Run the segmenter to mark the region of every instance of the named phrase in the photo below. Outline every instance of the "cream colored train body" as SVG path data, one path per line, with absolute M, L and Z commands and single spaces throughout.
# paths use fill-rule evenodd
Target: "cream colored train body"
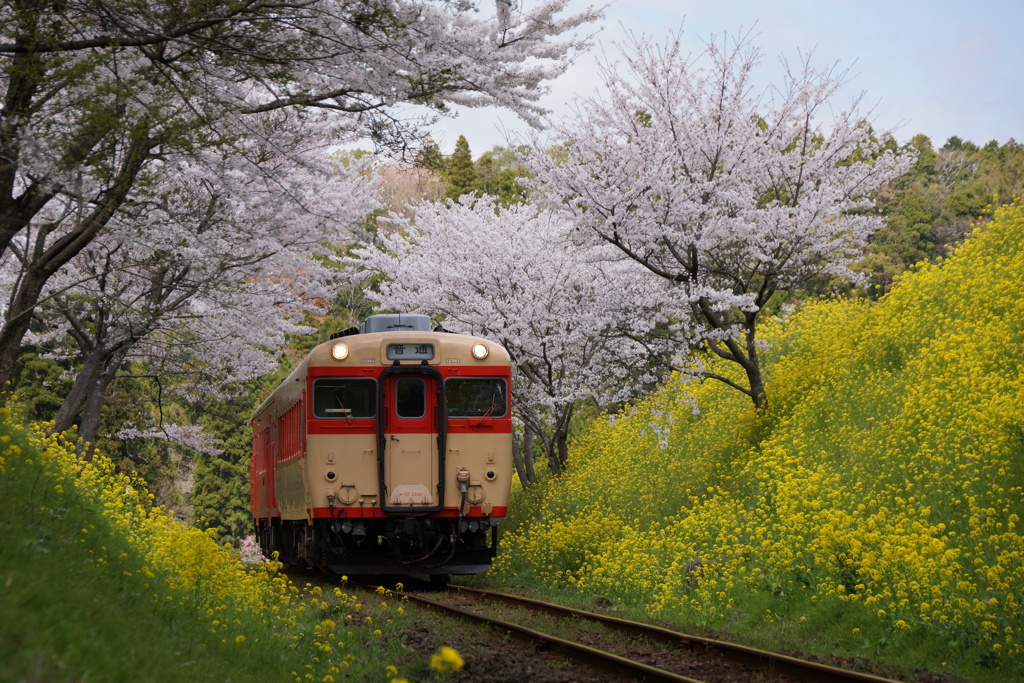
M 496 553 L 498 523 L 506 515 L 512 473 L 511 372 L 509 355 L 501 346 L 481 338 L 432 330 L 426 315 L 373 315 L 358 328 L 351 328 L 318 345 L 258 408 L 252 419 L 251 501 L 258 539 L 265 554 L 276 552 L 284 562 L 322 568 L 341 575 L 401 574 L 441 576 L 484 572 Z

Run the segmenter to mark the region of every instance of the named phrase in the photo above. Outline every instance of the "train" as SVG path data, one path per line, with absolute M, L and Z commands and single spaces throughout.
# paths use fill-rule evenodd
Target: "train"
M 409 575 L 444 584 L 450 576 L 486 572 L 497 552 L 499 525 L 507 513 L 512 476 L 512 371 L 509 353 L 492 340 L 447 331 L 423 314 L 377 314 L 317 345 L 259 406 L 252 417 L 251 502 L 256 537 L 263 553 L 288 564 L 349 576 Z

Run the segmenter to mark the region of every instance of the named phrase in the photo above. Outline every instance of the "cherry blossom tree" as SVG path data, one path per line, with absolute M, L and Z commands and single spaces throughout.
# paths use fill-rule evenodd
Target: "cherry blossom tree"
M 342 144 L 367 135 L 383 147 L 400 152 L 415 141 L 421 127 L 452 104 L 506 106 L 532 122 L 542 113 L 536 103 L 546 81 L 564 70 L 566 58 L 581 46 L 572 30 L 596 16 L 590 11 L 566 17 L 561 14 L 568 0 L 546 0 L 527 11 L 502 0 L 493 16 L 482 15 L 472 2 L 444 0 L 217 0 L 206 2 L 127 2 L 123 0 L 47 0 L 6 3 L 0 9 L 0 258 L 19 261 L 0 329 L 0 383 L 11 380 L 21 343 L 48 282 L 111 226 L 116 216 L 157 200 L 162 176 L 199 150 L 218 149 L 231 154 L 267 137 L 260 115 L 293 110 L 292 124 L 319 135 L 326 144 Z M 34 248 L 15 253 L 15 239 Z
M 350 237 L 350 230 L 375 206 L 373 178 L 356 163 L 342 164 L 331 160 L 318 137 L 304 138 L 287 119 L 296 114 L 282 111 L 261 115 L 264 130 L 260 143 L 235 147 L 230 154 L 210 149 L 169 162 L 144 203 L 129 205 L 113 217 L 105 230 L 48 281 L 37 315 L 45 321 L 45 332 L 29 335 L 29 340 L 71 355 L 66 342 L 72 341 L 81 364 L 78 374 L 54 420 L 55 431 L 63 431 L 78 420 L 80 437 L 91 443 L 95 438 L 105 392 L 125 361 L 143 361 L 155 382 L 190 398 L 223 395 L 223 386 L 262 375 L 277 365 L 276 353 L 289 333 L 298 332 L 306 311 L 319 311 L 319 303 L 331 298 L 337 271 L 326 266 L 333 244 Z M 27 235 L 15 237 L 11 248 L 20 255 L 36 248 Z M 175 425 L 160 425 L 163 435 L 200 436 Z M 126 434 L 152 436 L 129 429 Z
M 515 382 L 513 406 L 527 431 L 543 441 L 552 473 L 558 474 L 566 464 L 569 422 L 579 401 L 591 398 L 603 403 L 631 398 L 638 383 L 651 380 L 648 348 L 616 333 L 617 329 L 637 325 L 646 330 L 654 301 L 644 308 L 617 306 L 625 299 L 616 282 L 628 281 L 622 270 L 640 270 L 631 262 L 607 259 L 612 253 L 606 247 L 582 248 L 566 239 L 571 225 L 554 213 L 521 203 L 502 208 L 495 197 L 465 197 L 460 201 L 415 204 L 412 225 L 398 223 L 402 229 L 380 236 L 378 244 L 356 249 L 353 264 L 369 272 L 384 275 L 377 291 L 368 294 L 384 308 L 441 316 L 445 329 L 484 336 L 502 344 L 512 356 Z M 528 451 L 516 459 L 520 478 L 526 485 L 534 480 Z M 631 292 L 630 302 L 640 301 L 640 292 Z
M 758 358 L 757 321 L 777 292 L 809 288 L 825 276 L 855 278 L 848 265 L 862 253 L 867 237 L 883 223 L 872 207 L 871 191 L 906 171 L 912 155 L 895 151 L 887 135 L 876 135 L 857 112 L 859 97 L 846 109 L 832 109 L 846 75 L 833 69 L 815 70 L 807 57 L 793 70 L 786 65 L 783 85 L 758 90 L 753 77 L 763 55 L 747 38 L 708 43 L 701 54 L 685 54 L 678 36 L 663 46 L 648 39 L 634 40 L 620 62 L 603 66 L 606 95 L 578 100 L 575 115 L 555 126 L 552 137 L 564 143 L 553 152 L 537 143 L 526 161 L 535 191 L 574 226 L 576 238 L 589 245 L 609 245 L 659 279 L 667 319 L 690 320 L 706 352 L 741 366 L 745 382 L 700 367 L 695 374 L 720 380 L 749 395 L 756 407 L 765 404 L 766 392 Z

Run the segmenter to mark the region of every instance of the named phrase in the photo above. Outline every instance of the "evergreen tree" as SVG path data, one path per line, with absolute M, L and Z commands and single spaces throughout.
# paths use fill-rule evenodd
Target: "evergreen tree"
M 517 180 L 527 175 L 526 169 L 522 167 L 512 150 L 497 145 L 491 150 L 482 154 L 475 164 L 480 181 L 480 187 L 483 193 L 494 196 L 498 199 L 501 206 L 507 207 L 514 203 L 522 203 L 526 201 L 526 190 Z
M 188 502 L 185 498 L 191 481 L 191 470 L 194 451 L 182 444 L 155 437 L 125 438 L 121 432 L 126 426 L 156 433 L 171 424 L 181 423 L 187 419 L 187 405 L 178 397 L 166 392 L 174 379 L 160 376 L 145 363 L 135 362 L 124 368 L 122 373 L 111 385 L 101 410 L 99 423 L 93 447 L 111 459 L 121 471 L 129 471 L 147 482 L 158 503 L 181 513 L 188 510 Z
M 432 137 L 428 136 L 423 140 L 421 148 L 416 154 L 414 158 L 414 162 L 417 167 L 423 168 L 438 173 L 444 173 L 447 163 L 445 158 L 439 147 Z
M 203 455 L 197 460 L 194 474 L 195 486 L 192 493 L 193 509 L 193 525 L 202 529 L 212 528 L 216 530 L 218 539 L 221 543 L 239 540 L 253 533 L 254 523 L 249 501 L 249 451 L 241 448 L 242 439 L 233 437 L 225 444 L 229 446 L 221 455 Z
M 877 232 L 864 259 L 856 267 L 870 276 L 872 295 L 880 295 L 889 289 L 895 277 L 919 261 L 942 257 L 965 236 L 979 219 L 986 220 L 995 205 L 1010 202 L 1014 196 L 1024 193 L 1024 147 L 1011 138 L 1004 146 L 993 140 L 980 148 L 972 142 L 956 136 L 950 137 L 941 149 L 935 150 L 928 136 L 918 134 L 908 142 L 906 148 L 916 153 L 917 159 L 909 171 L 878 193 L 878 202 L 886 217 L 886 226 Z
M 222 542 L 241 538 L 252 533 L 253 523 L 249 495 L 249 478 L 252 438 L 248 420 L 264 395 L 272 389 L 283 373 L 279 373 L 249 382 L 248 391 L 235 400 L 213 401 L 203 407 L 203 423 L 208 430 L 221 435 L 223 452 L 216 454 L 199 454 L 196 459 L 191 496 L 194 525 L 200 528 L 215 528 Z
M 445 174 L 448 186 L 445 196 L 450 199 L 457 199 L 466 194 L 479 192 L 479 178 L 473 160 L 469 144 L 465 136 L 460 135 L 456 143 L 454 151 L 448 161 Z

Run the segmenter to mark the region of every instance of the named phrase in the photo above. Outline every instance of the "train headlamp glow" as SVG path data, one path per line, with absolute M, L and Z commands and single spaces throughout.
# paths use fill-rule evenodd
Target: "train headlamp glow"
M 349 348 L 344 344 L 338 343 L 340 344 L 335 344 L 332 348 L 332 356 L 337 360 L 343 360 L 347 358 L 349 354 Z
M 489 349 L 485 344 L 479 343 L 473 346 L 471 352 L 474 358 L 481 360 L 485 359 L 489 354 Z

